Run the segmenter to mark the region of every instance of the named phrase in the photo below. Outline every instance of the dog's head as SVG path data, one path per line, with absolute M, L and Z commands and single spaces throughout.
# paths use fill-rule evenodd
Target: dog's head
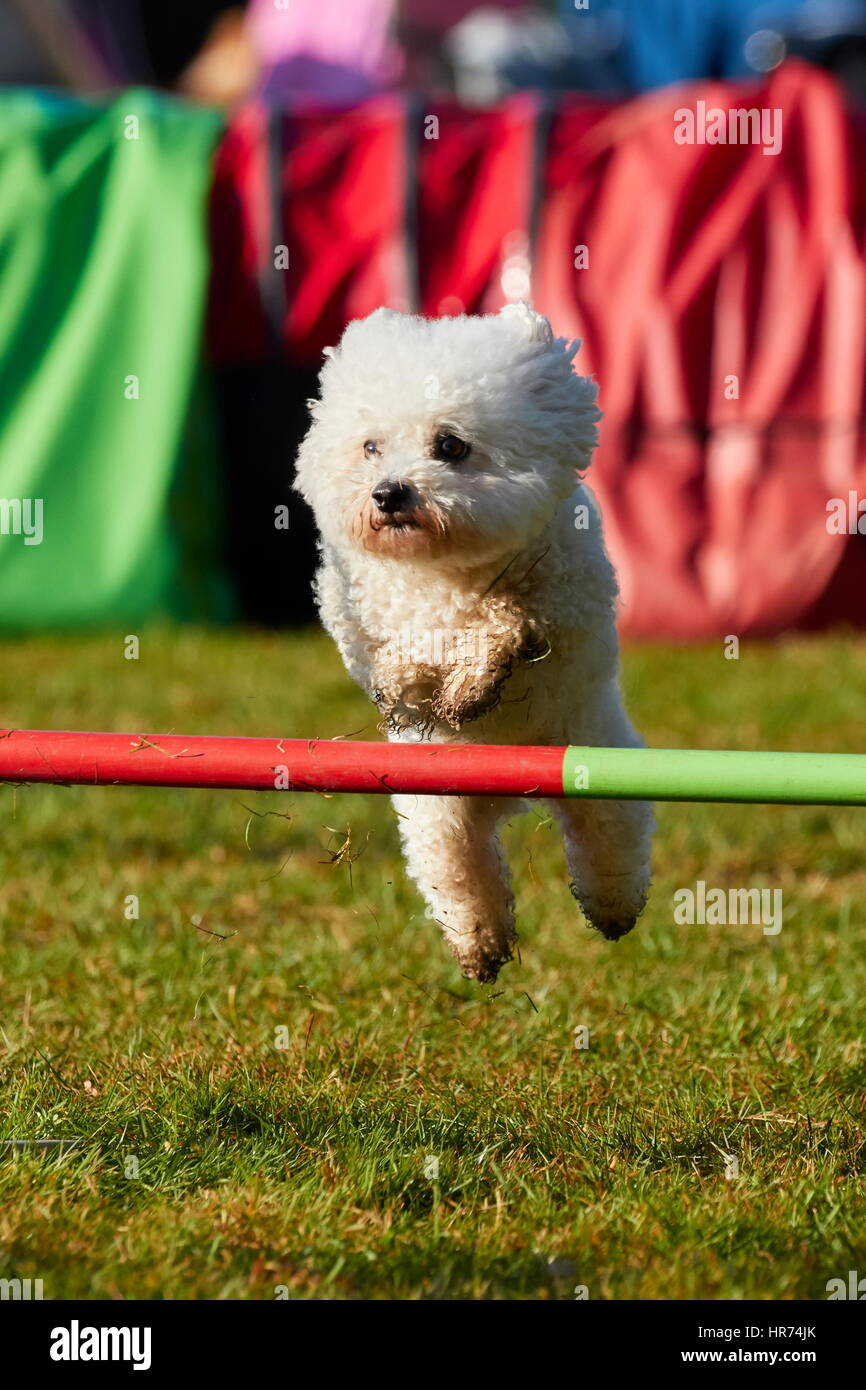
M 338 347 L 329 351 L 320 379 L 321 399 L 311 403 L 313 422 L 299 453 L 296 486 L 312 506 L 323 538 L 338 550 L 353 546 L 380 556 L 435 559 L 462 566 L 494 559 L 530 542 L 575 488 L 577 472 L 589 466 L 600 416 L 594 383 L 573 373 L 572 361 L 580 344 L 554 338 L 547 320 L 522 304 L 505 308 L 497 315 L 427 320 L 382 309 L 348 326 Z

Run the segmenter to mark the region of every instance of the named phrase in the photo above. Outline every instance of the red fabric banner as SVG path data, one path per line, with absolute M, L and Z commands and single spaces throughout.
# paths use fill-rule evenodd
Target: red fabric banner
M 772 633 L 799 622 L 865 619 L 866 543 L 859 534 L 836 534 L 828 524 L 828 502 L 844 501 L 857 532 L 856 499 L 866 496 L 866 130 L 830 78 L 807 65 L 792 62 L 760 84 L 703 83 L 665 89 L 619 105 L 567 97 L 547 116 L 534 96 L 521 94 L 492 111 L 467 111 L 432 99 L 411 112 L 395 97 L 346 110 L 284 116 L 279 132 L 279 227 L 267 226 L 267 133 L 260 113 L 240 112 L 219 155 L 213 202 L 214 277 L 209 340 L 217 360 L 249 360 L 268 343 L 259 287 L 277 242 L 289 252 L 278 331 L 292 360 L 313 363 L 348 322 L 384 304 L 431 314 L 493 311 L 509 299 L 530 297 L 561 335 L 583 339 L 578 368 L 597 377 L 603 411 L 602 441 L 588 480 L 599 494 L 622 587 L 622 630 L 634 636 L 684 638 Z

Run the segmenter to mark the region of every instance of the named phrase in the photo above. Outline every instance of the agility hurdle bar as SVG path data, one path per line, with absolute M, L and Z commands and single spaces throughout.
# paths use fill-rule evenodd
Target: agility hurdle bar
M 264 738 L 167 736 L 0 729 L 0 782 L 151 786 L 223 789 L 423 794 L 824 805 L 866 805 L 866 755 L 736 751 L 361 742 Z

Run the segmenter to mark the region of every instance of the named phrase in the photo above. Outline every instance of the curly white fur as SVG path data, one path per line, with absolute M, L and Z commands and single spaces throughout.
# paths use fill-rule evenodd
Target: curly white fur
M 554 338 L 547 320 L 522 304 L 489 316 L 427 320 L 382 310 L 349 325 L 338 348 L 328 351 L 312 425 L 299 453 L 297 487 L 314 509 L 321 537 L 322 564 L 316 581 L 320 613 L 350 673 L 383 711 L 392 740 L 640 746 L 620 701 L 615 611 L 617 588 L 594 499 L 577 477 L 590 463 L 600 417 L 594 383 L 573 373 L 577 344 Z M 394 796 L 407 865 L 467 976 L 490 981 L 511 955 L 515 937 L 513 899 L 496 829 L 503 818 L 525 807 L 501 798 L 421 797 Z M 645 904 L 650 875 L 651 806 L 636 802 L 557 800 L 550 803 L 563 831 L 571 890 L 591 924 L 612 940 L 630 930 Z M 398 509 L 383 512 L 372 493 L 396 484 L 402 489 Z M 457 440 L 471 449 L 463 460 L 441 457 Z

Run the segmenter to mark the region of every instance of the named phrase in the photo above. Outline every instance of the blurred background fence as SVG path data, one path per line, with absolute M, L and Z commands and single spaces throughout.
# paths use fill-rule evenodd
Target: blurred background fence
M 136 622 L 158 615 L 290 624 L 309 620 L 314 543 L 310 518 L 291 490 L 293 461 L 322 354 L 349 320 L 382 305 L 429 314 L 480 313 L 526 297 L 551 318 L 556 333 L 583 339 L 580 368 L 597 376 L 605 418 L 590 481 L 600 497 L 623 591 L 622 630 L 634 636 L 685 639 L 862 621 L 866 588 L 866 445 L 866 1 L 696 4 L 686 0 L 602 0 L 531 8 L 453 0 L 268 0 L 247 6 L 7 0 L 0 14 L 0 470 L 0 626 L 11 629 Z M 761 137 L 738 144 L 676 139 L 682 112 L 753 110 L 768 120 Z M 845 526 L 831 524 L 834 498 L 844 507 Z

